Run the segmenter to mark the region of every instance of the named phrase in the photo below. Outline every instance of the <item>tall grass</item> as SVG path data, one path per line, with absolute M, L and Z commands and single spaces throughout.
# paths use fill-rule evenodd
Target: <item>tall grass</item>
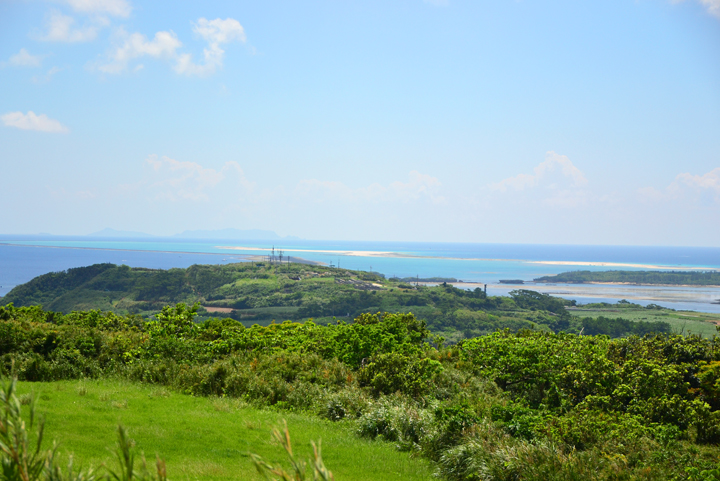
M 37 394 L 37 411 L 46 417 L 44 445 L 55 439 L 60 442 L 55 462 L 64 467 L 71 452 L 76 465 L 94 466 L 102 479 L 108 474 L 108 468 L 121 475 L 117 452 L 118 422 L 125 426 L 127 443 L 134 454 L 133 472 L 139 477 L 145 469 L 157 479 L 156 454 L 165 460 L 168 479 L 226 480 L 230 479 L 259 480 L 264 479 L 254 465 L 250 453 L 256 454 L 274 468 L 281 467 L 292 474 L 285 449 L 271 434 L 272 426 L 280 426 L 279 431 L 284 432 L 284 418 L 292 437 L 292 451 L 295 459 L 306 461 L 308 477 L 312 480 L 312 467 L 315 457 L 311 441 L 322 439 L 321 459 L 338 480 L 351 481 L 430 480 L 433 474 L 427 462 L 396 451 L 391 443 L 374 442 L 354 436 L 352 423 L 335 423 L 306 414 L 255 407 L 237 398 L 189 396 L 164 388 L 123 381 L 87 380 L 82 382 L 88 391 L 81 397 L 77 391 L 78 381 L 64 381 L 48 383 L 18 383 L 17 394 L 19 398 L 33 389 Z M 119 409 L 112 402 L 123 399 L 126 407 Z M 29 412 L 27 405 L 23 405 L 23 418 L 28 422 Z M 147 458 L 147 468 L 143 467 L 143 451 Z

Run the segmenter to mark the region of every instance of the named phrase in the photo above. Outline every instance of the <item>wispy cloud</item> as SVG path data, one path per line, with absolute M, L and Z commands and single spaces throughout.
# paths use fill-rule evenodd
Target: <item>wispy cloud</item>
M 62 1 L 74 10 L 81 13 L 90 14 L 105 14 L 118 17 L 128 17 L 132 11 L 132 7 L 129 2 L 122 0 L 64 0 Z
M 672 202 L 690 202 L 690 204 L 715 204 L 720 205 L 720 166 L 706 173 L 701 175 L 686 173 L 678 174 L 674 180 L 664 189 L 657 189 L 653 187 L 646 187 L 642 188 L 637 191 L 641 201 L 647 203 Z
M 146 172 L 138 183 L 122 185 L 119 191 L 134 195 L 139 191 L 144 195 L 156 200 L 175 202 L 183 201 L 200 202 L 208 202 L 213 199 L 218 200 L 228 200 L 228 194 L 238 198 L 242 192 L 248 192 L 253 190 L 254 184 L 247 180 L 242 170 L 237 162 L 228 162 L 219 170 L 203 166 L 197 163 L 189 161 L 179 161 L 166 156 L 149 155 L 145 162 Z
M 193 31 L 205 40 L 208 44 L 208 48 L 204 49 L 204 64 L 197 64 L 193 62 L 191 54 L 184 54 L 179 57 L 175 68 L 176 72 L 181 74 L 202 76 L 214 73 L 218 68 L 222 68 L 225 52 L 220 45 L 236 41 L 242 43 L 246 43 L 246 36 L 243 26 L 236 20 L 231 18 L 210 20 L 201 17 L 193 27 Z
M 545 160 L 535 167 L 532 174 L 521 173 L 488 186 L 490 192 L 501 193 L 512 192 L 515 199 L 522 199 L 522 203 L 542 204 L 552 207 L 576 207 L 587 203 L 590 196 L 589 192 L 585 189 L 587 182 L 585 175 L 573 164 L 567 156 L 550 151 L 546 153 Z
M 99 28 L 97 25 L 88 25 L 81 27 L 76 27 L 76 20 L 72 17 L 68 16 L 56 11 L 50 13 L 46 23 L 46 32 L 37 38 L 43 41 L 73 43 L 92 41 L 96 38 Z
M 97 69 L 105 73 L 117 74 L 127 71 L 131 60 L 147 57 L 170 60 L 174 62 L 174 69 L 178 74 L 204 76 L 212 74 L 223 65 L 225 51 L 220 46 L 233 42 L 245 43 L 246 39 L 245 31 L 240 23 L 233 18 L 209 20 L 201 17 L 193 28 L 194 33 L 206 41 L 208 45 L 204 50 L 204 62 L 200 64 L 194 62 L 191 54 L 178 52 L 183 45 L 174 32 L 170 31 L 163 31 L 157 32 L 152 40 L 148 40 L 145 36 L 139 33 L 128 34 L 123 30 L 119 28 L 117 35 L 120 45 L 110 51 L 107 56 L 107 61 L 101 62 Z M 137 65 L 132 69 L 137 70 L 142 69 L 143 65 Z
M 359 187 L 351 187 L 340 181 L 311 179 L 301 180 L 288 188 L 281 186 L 259 188 L 255 182 L 247 178 L 238 162 L 227 162 L 220 168 L 211 168 L 192 161 L 178 160 L 165 156 L 150 155 L 145 161 L 145 171 L 138 182 L 119 186 L 118 192 L 129 198 L 143 198 L 154 204 L 163 205 L 183 203 L 189 206 L 207 205 L 216 212 L 254 212 L 293 211 L 306 208 L 311 210 L 319 205 L 332 210 L 342 208 L 369 213 L 381 206 L 392 206 L 390 210 L 403 209 L 413 204 L 426 205 L 442 205 L 447 202 L 440 192 L 441 182 L 434 177 L 414 171 L 410 172 L 407 179 L 383 184 L 376 183 Z
M 573 187 L 580 187 L 586 184 L 587 180 L 582 172 L 571 162 L 567 156 L 558 154 L 552 151 L 546 153 L 546 159 L 535 167 L 533 174 L 527 174 L 521 173 L 516 176 L 505 179 L 498 183 L 491 185 L 492 189 L 504 192 L 510 189 L 519 191 L 545 184 L 556 185 L 558 180 L 564 183 L 570 182 Z M 558 179 L 557 174 L 561 177 Z
M 19 52 L 9 58 L 8 64 L 13 66 L 22 67 L 40 67 L 43 57 L 39 55 L 33 55 L 28 52 L 25 48 L 21 48 Z
M 70 130 L 61 124 L 58 120 L 52 119 L 43 114 L 37 115 L 31 111 L 26 114 L 19 112 L 11 112 L 0 116 L 0 119 L 6 127 L 13 127 L 25 130 L 31 130 L 44 132 L 61 133 L 66 133 Z
M 129 35 L 122 30 L 118 30 L 118 36 L 124 39 L 122 45 L 113 50 L 109 55 L 109 62 L 100 65 L 98 69 L 105 73 L 118 74 L 126 70 L 130 61 L 144 56 L 148 56 L 154 58 L 162 58 L 171 59 L 177 56 L 177 49 L 183 45 L 172 31 L 163 31 L 157 32 L 152 40 L 148 40 L 145 36 L 139 33 L 134 33 Z
M 697 2 L 705 7 L 708 13 L 716 17 L 720 18 L 720 0 L 696 0 Z M 672 3 L 682 3 L 688 0 L 671 0 Z
M 701 4 L 703 4 L 707 9 L 709 13 L 719 18 L 720 18 L 720 0 L 699 0 Z
M 54 66 L 48 70 L 45 75 L 35 76 L 32 77 L 32 82 L 38 84 L 42 84 L 50 82 L 53 76 L 62 71 L 64 69 Z

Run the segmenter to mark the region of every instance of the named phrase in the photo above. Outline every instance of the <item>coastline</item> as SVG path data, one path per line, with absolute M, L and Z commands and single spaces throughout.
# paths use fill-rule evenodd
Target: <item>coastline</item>
M 51 248 L 56 249 L 72 249 L 102 251 L 125 252 L 138 252 L 149 253 L 172 254 L 198 255 L 221 256 L 238 256 L 238 262 L 250 262 L 248 261 L 261 262 L 266 260 L 266 256 L 257 254 L 240 254 L 217 252 L 179 251 L 140 249 L 128 249 L 116 248 L 94 247 L 66 246 L 45 245 L 19 244 L 0 242 L 0 245 L 16 247 Z M 314 261 L 298 257 L 289 257 L 292 262 L 314 265 L 324 265 L 324 263 L 318 261 Z
M 667 265 L 609 262 L 583 261 L 555 261 L 506 258 L 470 258 L 439 256 L 428 256 L 389 251 L 347 250 L 284 248 L 283 252 L 289 252 L 319 254 L 328 254 L 352 257 L 381 258 L 416 259 L 433 259 L 453 261 L 496 262 L 516 262 L 537 265 L 560 266 L 578 266 L 647 269 L 652 270 L 699 271 L 720 271 L 720 267 Z M 75 249 L 103 251 L 139 252 L 173 254 L 192 254 L 218 256 L 236 255 L 247 261 L 260 261 L 265 257 L 260 254 L 252 254 L 224 252 L 210 252 L 115 248 L 24 244 L 9 242 L 0 242 L 0 245 L 10 246 L 64 249 Z M 239 251 L 272 252 L 271 248 L 241 246 L 220 246 L 214 248 L 232 251 Z M 298 257 L 296 262 L 312 264 L 323 264 L 323 262 L 309 260 Z
M 668 266 L 648 264 L 623 263 L 605 262 L 570 261 L 569 261 L 524 261 L 526 262 L 535 264 L 552 265 L 566 265 L 570 266 L 575 265 L 582 266 L 605 267 L 627 267 L 651 269 L 662 270 L 676 270 L 689 271 L 693 270 L 714 271 L 720 271 L 720 268 L 716 267 L 681 266 Z
M 623 289 L 623 287 L 636 286 L 632 284 L 568 284 L 493 284 L 487 283 L 488 290 L 500 291 L 504 296 L 506 292 L 516 289 L 527 289 L 559 297 L 577 297 L 595 299 L 625 299 L 635 301 L 704 304 L 718 305 L 716 301 L 720 300 L 720 287 L 714 286 L 689 286 L 685 287 L 674 285 L 670 286 L 644 285 L 634 289 Z M 470 282 L 465 283 L 460 282 L 451 284 L 457 288 L 473 289 L 477 287 L 483 289 L 485 284 Z M 427 285 L 436 285 L 439 283 L 423 283 Z
M 629 286 L 645 287 L 649 288 L 656 287 L 674 287 L 697 288 L 703 288 L 720 289 L 720 285 L 708 285 L 686 284 L 643 284 L 627 282 L 609 282 L 592 281 L 588 282 L 580 282 L 576 283 L 562 282 L 553 283 L 549 282 L 529 283 L 523 285 L 530 285 L 534 286 L 543 285 L 555 285 L 559 284 L 566 285 L 575 285 L 579 286 L 586 285 L 606 285 Z
M 707 271 L 720 271 L 720 267 L 684 266 L 672 266 L 648 264 L 602 262 L 578 261 L 538 261 L 522 259 L 478 258 L 467 258 L 436 256 L 425 256 L 387 251 L 335 250 L 313 249 L 300 249 L 284 248 L 283 252 L 300 252 L 332 254 L 351 257 L 372 257 L 422 259 L 434 259 L 466 261 L 509 262 L 520 262 L 532 264 L 566 266 L 620 267 L 640 268 L 658 270 L 675 270 L 692 271 L 696 270 Z M 266 248 L 239 246 L 214 246 L 219 249 L 246 251 L 258 251 L 271 252 L 272 248 Z

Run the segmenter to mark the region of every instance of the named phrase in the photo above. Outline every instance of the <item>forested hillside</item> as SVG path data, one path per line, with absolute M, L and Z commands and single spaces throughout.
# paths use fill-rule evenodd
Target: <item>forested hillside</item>
M 432 287 L 410 284 L 407 279 L 389 280 L 373 273 L 299 264 L 238 263 L 229 265 L 195 265 L 185 269 L 157 270 L 102 264 L 43 275 L 15 288 L 0 301 L 0 306 L 13 303 L 16 307 L 38 305 L 48 310 L 64 313 L 93 309 L 121 314 L 135 314 L 146 318 L 159 312 L 165 305 L 178 303 L 199 304 L 198 319 L 203 320 L 214 317 L 235 319 L 247 326 L 254 324 L 266 325 L 273 321 L 313 319 L 317 323 L 327 323 L 335 319 L 350 321 L 361 314 L 383 312 L 412 313 L 425 321 L 430 329 L 453 342 L 507 328 L 513 331 L 528 328 L 557 332 L 581 332 L 589 327 L 595 333 L 616 337 L 651 332 L 670 332 L 670 325 L 664 322 L 632 322 L 606 318 L 597 320 L 572 317 L 565 307 L 573 302 L 528 290 L 512 290 L 509 297 L 487 296 L 482 289 L 464 290 L 445 283 Z
M 552 276 L 546 276 L 534 279 L 534 282 L 549 283 L 588 283 L 592 282 L 641 284 L 656 285 L 677 285 L 720 286 L 720 271 L 709 271 L 705 272 L 695 271 L 631 271 L 613 270 L 596 272 L 590 271 L 577 271 L 567 272 Z

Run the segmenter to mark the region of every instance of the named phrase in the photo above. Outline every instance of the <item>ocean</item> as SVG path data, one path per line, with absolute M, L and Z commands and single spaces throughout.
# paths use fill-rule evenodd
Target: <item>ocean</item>
M 268 255 L 273 247 L 292 257 L 352 269 L 378 272 L 390 277 L 441 277 L 456 278 L 472 289 L 477 284 L 488 284 L 488 294 L 505 294 L 517 286 L 500 285 L 499 280 L 518 279 L 528 282 L 538 277 L 574 270 L 646 270 L 657 269 L 670 270 L 705 269 L 720 270 L 720 248 L 498 244 L 286 240 L 251 241 L 195 240 L 168 238 L 138 239 L 40 236 L 0 236 L 0 297 L 15 287 L 41 274 L 104 262 L 140 267 L 159 268 L 187 267 L 194 264 L 222 264 L 247 261 L 256 256 Z M 529 285 L 524 288 L 533 289 L 585 303 L 626 299 L 645 305 L 653 303 L 677 309 L 720 313 L 720 288 L 708 288 L 587 285 Z

